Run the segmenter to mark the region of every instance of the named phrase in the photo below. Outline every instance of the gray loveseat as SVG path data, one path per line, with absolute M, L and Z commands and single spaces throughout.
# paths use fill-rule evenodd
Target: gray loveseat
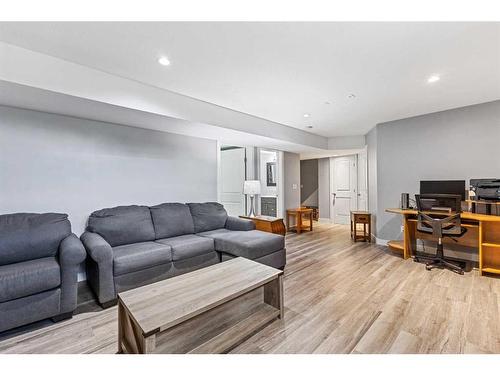
M 66 214 L 50 213 L 41 214 L 27 213 L 0 215 L 0 332 L 19 326 L 47 318 L 51 318 L 55 321 L 71 317 L 77 305 L 77 275 L 80 264 L 85 260 L 86 254 L 84 247 L 76 235 L 71 233 L 71 226 Z
M 143 206 L 124 206 L 102 209 L 91 214 L 88 221 L 87 231 L 80 237 L 88 253 L 87 262 L 87 279 L 102 306 L 106 307 L 115 303 L 117 293 L 201 268 L 235 257 L 242 256 L 278 268 L 285 267 L 285 252 L 283 236 L 257 231 L 253 222 L 229 216 L 221 204 L 211 203 L 166 203 L 151 207 Z

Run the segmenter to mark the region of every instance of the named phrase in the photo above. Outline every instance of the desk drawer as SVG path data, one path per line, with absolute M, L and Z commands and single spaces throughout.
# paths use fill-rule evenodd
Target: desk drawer
M 357 223 L 369 223 L 369 221 L 370 221 L 368 216 L 355 216 L 354 219 L 356 222 Z

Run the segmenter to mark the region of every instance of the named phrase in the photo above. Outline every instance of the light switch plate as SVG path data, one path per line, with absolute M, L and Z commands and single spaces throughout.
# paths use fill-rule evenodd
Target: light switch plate
M 292 184 L 292 189 L 295 190 L 297 189 L 297 184 Z

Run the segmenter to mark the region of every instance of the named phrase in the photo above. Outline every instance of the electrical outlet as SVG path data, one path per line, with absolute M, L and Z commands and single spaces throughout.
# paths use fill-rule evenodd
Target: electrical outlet
M 405 226 L 401 225 L 400 230 L 401 233 L 405 232 L 404 231 L 404 227 Z
M 297 189 L 297 184 L 292 184 L 292 189 L 295 190 Z

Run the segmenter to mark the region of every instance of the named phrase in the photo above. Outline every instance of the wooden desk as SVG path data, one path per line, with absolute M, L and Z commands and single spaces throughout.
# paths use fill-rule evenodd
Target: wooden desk
M 260 216 L 251 217 L 247 216 L 240 216 L 240 218 L 251 220 L 255 223 L 257 231 L 258 230 L 283 235 L 283 237 L 286 233 L 286 229 L 282 218 L 276 218 L 276 217 L 260 215 Z
M 304 230 L 313 231 L 313 209 L 304 208 L 300 207 L 301 208 L 289 209 L 286 212 L 286 226 L 288 231 L 295 230 L 299 234 Z M 309 220 L 309 225 L 303 225 L 303 215 L 308 216 Z M 295 218 L 295 226 L 290 226 L 290 220 L 289 220 L 291 216 Z
M 479 207 L 482 207 L 486 210 L 485 214 L 490 215 L 490 214 L 497 215 L 499 215 L 498 214 L 500 210 L 500 202 L 496 201 L 476 200 L 465 200 L 468 205 L 472 213 L 476 213 L 477 212 Z
M 477 248 L 479 252 L 479 268 L 480 274 L 487 273 L 500 274 L 500 216 L 487 215 L 468 212 L 463 212 L 461 215 L 462 226 L 466 227 L 467 231 L 464 236 L 457 239 L 457 243 Z M 389 241 L 388 246 L 394 249 L 400 249 L 403 253 L 403 257 L 406 259 L 416 252 L 417 226 L 417 210 L 410 209 L 406 210 L 391 208 L 385 211 L 388 212 L 403 215 L 404 234 L 403 241 Z M 430 234 L 418 233 L 418 238 L 427 239 L 433 238 Z M 443 243 L 456 243 L 449 238 L 444 238 Z

